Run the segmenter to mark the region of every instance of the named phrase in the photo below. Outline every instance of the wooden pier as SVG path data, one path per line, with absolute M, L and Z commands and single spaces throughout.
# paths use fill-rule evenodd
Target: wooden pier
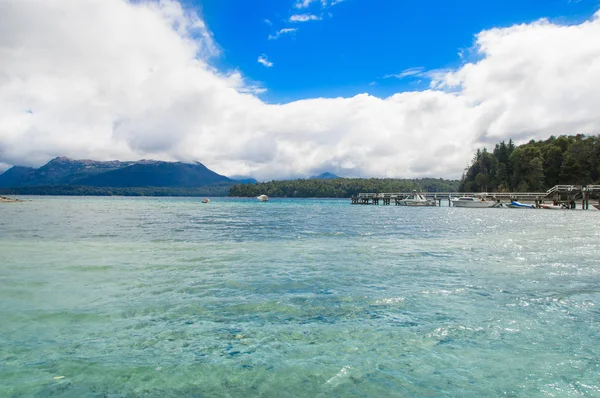
M 480 197 L 484 196 L 489 200 L 504 202 L 516 201 L 534 203 L 537 205 L 545 203 L 564 204 L 571 209 L 577 208 L 577 203 L 581 204 L 581 209 L 589 209 L 589 202 L 596 200 L 600 201 L 600 185 L 557 185 L 545 192 L 496 192 L 492 193 L 470 192 L 419 192 L 419 194 L 424 196 L 441 207 L 442 200 L 447 200 L 450 207 L 452 199 L 467 196 Z M 402 200 L 415 193 L 413 192 L 403 192 L 399 193 L 360 193 L 356 196 L 351 197 L 351 204 L 368 205 L 391 205 L 393 202 L 397 207 Z

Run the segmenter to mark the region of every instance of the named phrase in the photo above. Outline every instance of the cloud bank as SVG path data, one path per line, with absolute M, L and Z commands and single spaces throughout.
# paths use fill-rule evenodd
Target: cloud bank
M 283 104 L 268 104 L 260 100 L 239 72 L 222 73 L 209 66 L 210 57 L 218 56 L 218 49 L 202 19 L 175 1 L 129 3 L 123 0 L 62 0 L 43 2 L 8 0 L 0 4 L 0 165 L 40 165 L 58 155 L 106 160 L 147 158 L 189 161 L 198 160 L 217 172 L 229 175 L 251 175 L 261 179 L 307 176 L 326 170 L 345 176 L 413 177 L 426 176 L 459 178 L 476 147 L 512 137 L 523 141 L 563 133 L 600 133 L 600 11 L 590 20 L 578 25 L 563 26 L 544 21 L 479 32 L 474 43 L 480 59 L 435 77 L 430 90 L 398 93 L 386 99 L 363 94 L 348 98 L 314 98 Z

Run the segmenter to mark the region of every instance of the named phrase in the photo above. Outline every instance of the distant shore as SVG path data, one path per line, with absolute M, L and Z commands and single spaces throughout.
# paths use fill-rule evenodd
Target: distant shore
M 0 203 L 10 203 L 19 202 L 23 202 L 23 200 L 17 199 L 13 199 L 8 197 L 0 196 Z

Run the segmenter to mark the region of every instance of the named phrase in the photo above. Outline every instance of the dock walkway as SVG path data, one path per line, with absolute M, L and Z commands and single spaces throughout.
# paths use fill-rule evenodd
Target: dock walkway
M 549 202 L 557 204 L 565 204 L 571 208 L 575 208 L 577 202 L 581 202 L 581 209 L 589 209 L 589 201 L 595 199 L 600 199 L 600 185 L 557 185 L 545 192 L 495 192 L 491 193 L 473 192 L 419 192 L 428 199 L 434 200 L 440 206 L 442 200 L 448 200 L 448 206 L 452 199 L 465 196 L 484 196 L 489 199 L 502 202 L 509 202 L 514 200 L 521 202 L 532 202 L 537 205 L 545 202 Z M 413 194 L 413 192 L 402 192 L 398 193 L 360 193 L 356 196 L 351 197 L 351 204 L 370 205 L 389 205 L 393 203 L 398 206 L 400 201 Z

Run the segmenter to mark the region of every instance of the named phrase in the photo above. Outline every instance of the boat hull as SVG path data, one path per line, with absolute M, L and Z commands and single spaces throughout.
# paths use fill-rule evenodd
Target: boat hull
M 497 203 L 489 201 L 470 202 L 462 201 L 452 201 L 452 203 L 453 207 L 470 208 L 491 208 L 497 206 Z
M 564 210 L 565 208 L 565 207 L 557 205 L 544 204 L 540 204 L 538 207 L 542 209 L 555 210 Z
M 419 202 L 403 201 L 399 201 L 398 204 L 400 206 L 419 207 L 431 207 L 436 205 L 434 204 L 436 203 L 427 201 L 428 202 Z
M 525 209 L 533 209 L 536 207 L 533 205 L 520 203 L 520 202 L 513 201 L 512 203 L 505 205 L 510 208 Z

